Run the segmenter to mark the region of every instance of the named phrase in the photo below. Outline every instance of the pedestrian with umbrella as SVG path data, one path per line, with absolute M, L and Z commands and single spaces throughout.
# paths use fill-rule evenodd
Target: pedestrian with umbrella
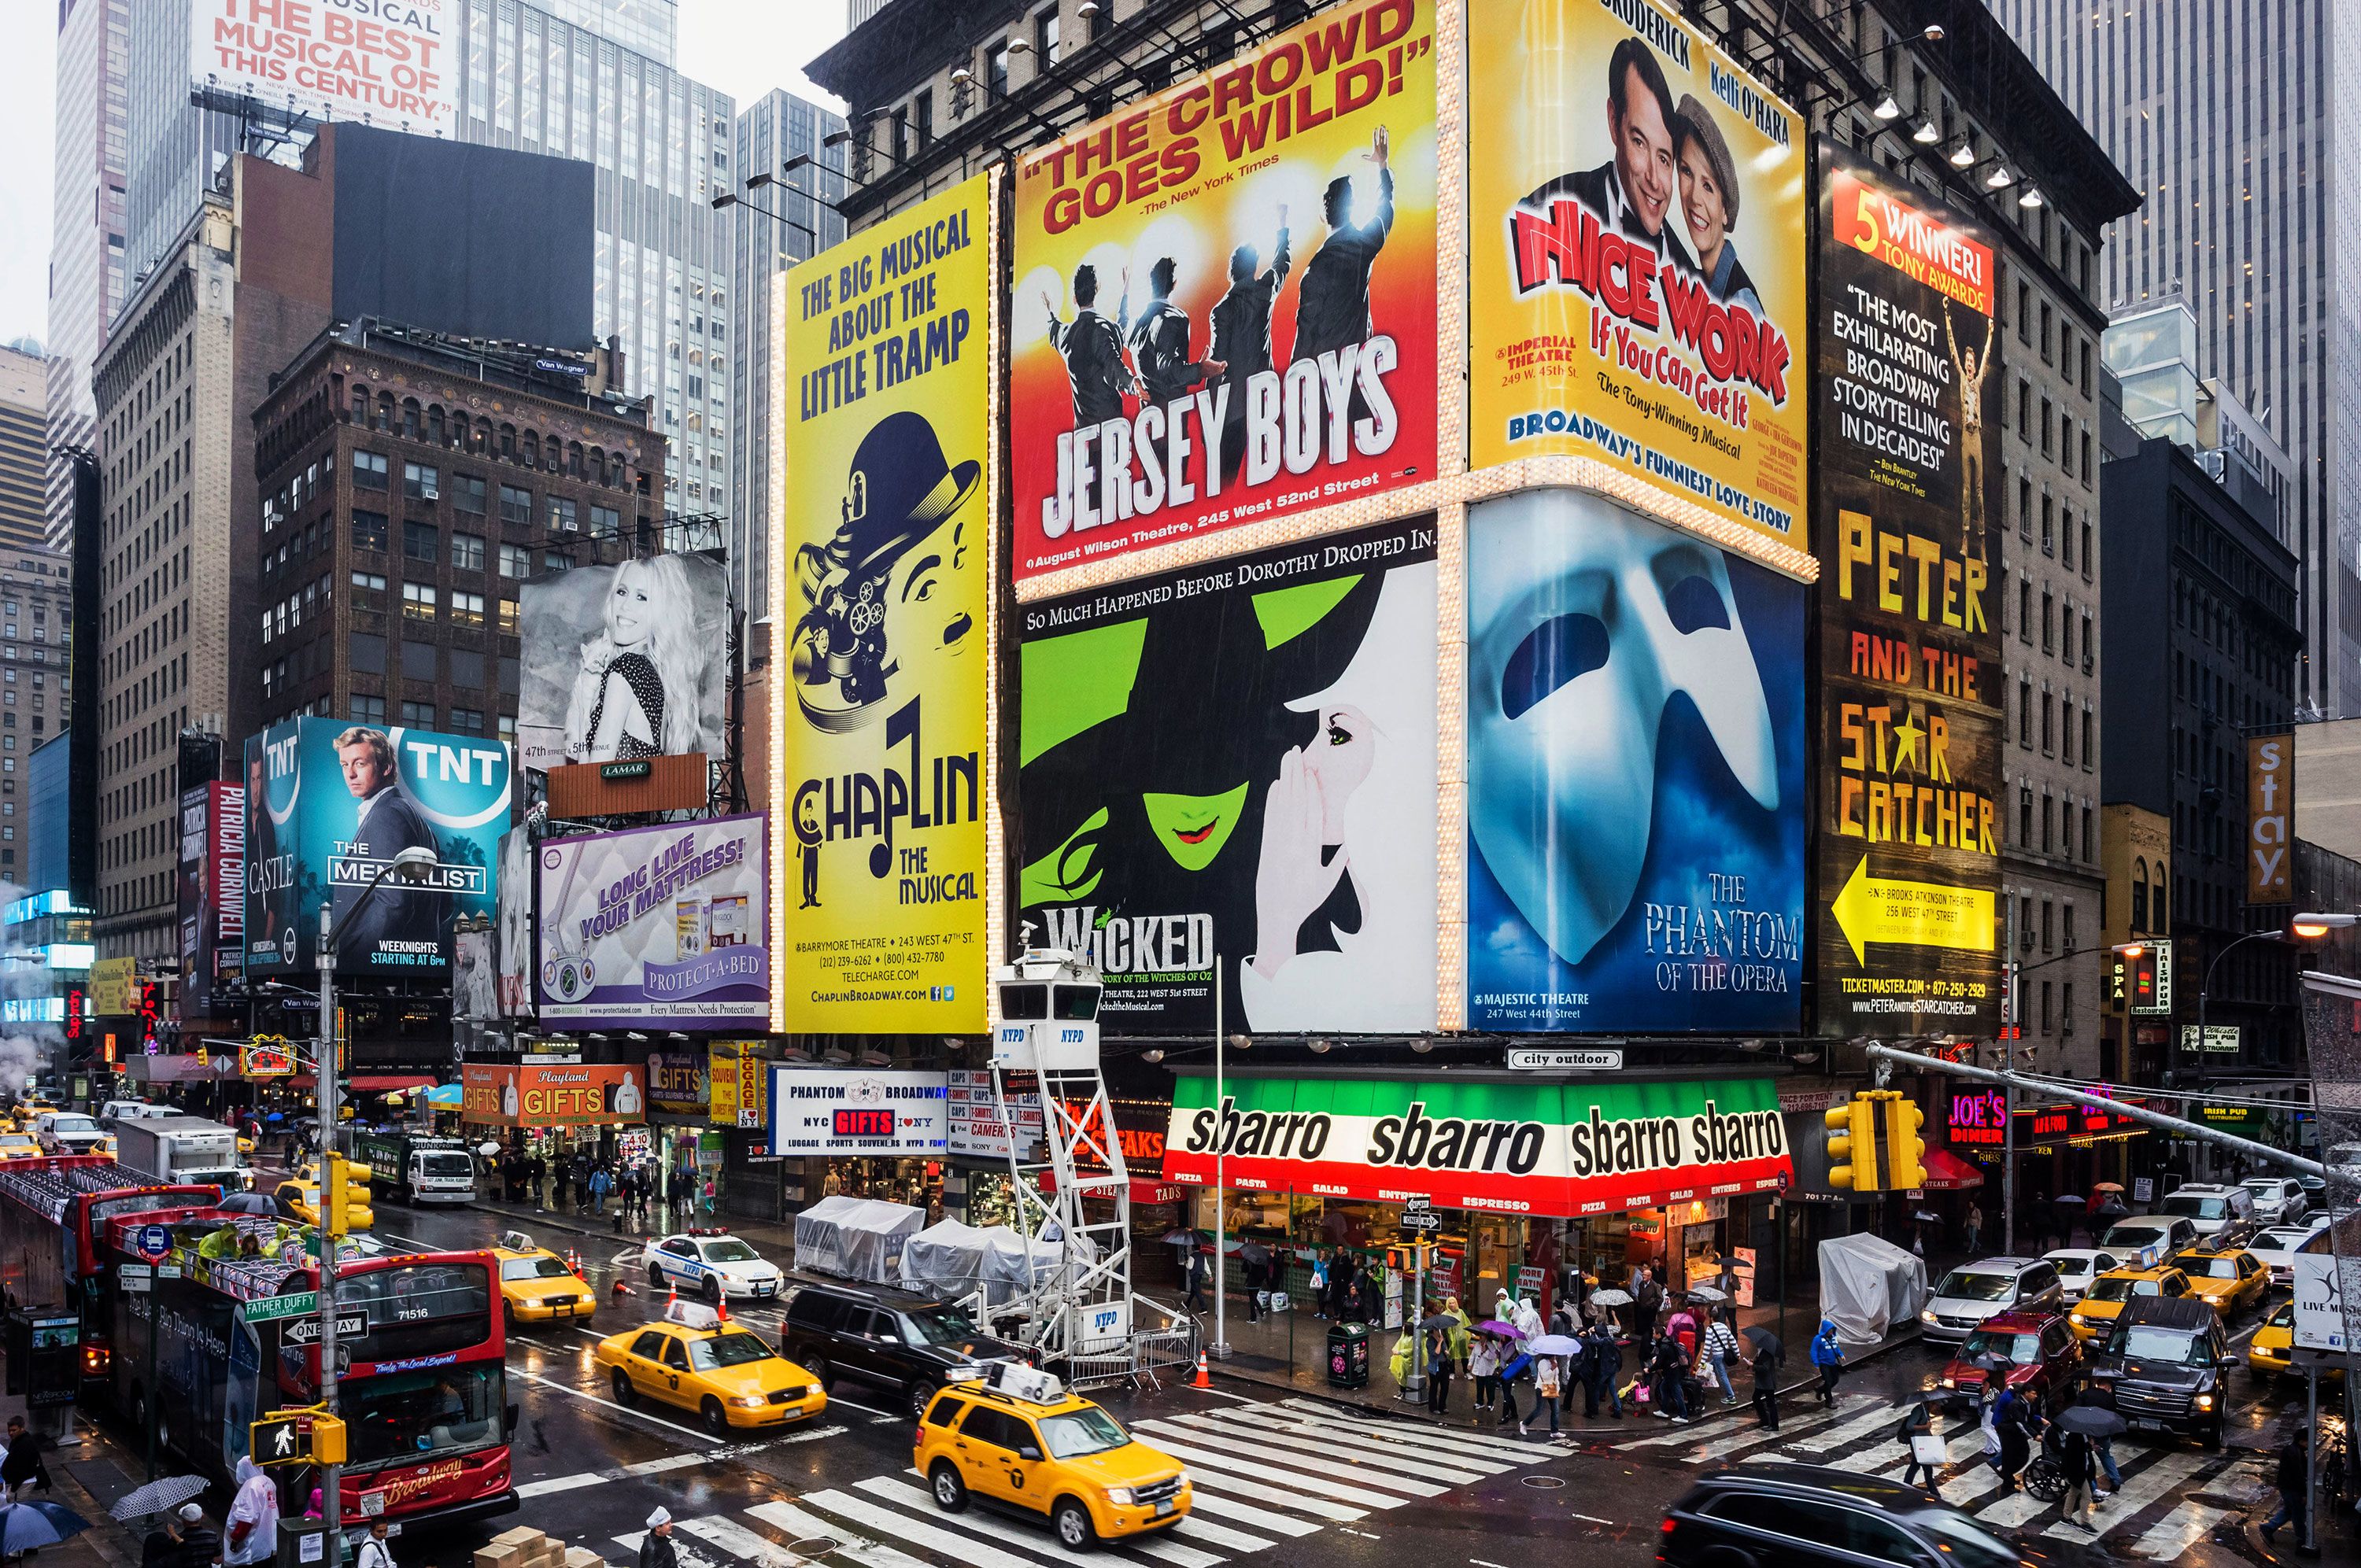
M 2086 1387 L 2078 1397 L 2076 1404 L 2058 1417 L 2058 1424 L 2064 1429 L 2081 1432 L 2091 1442 L 2092 1453 L 2107 1481 L 2108 1496 L 2122 1488 L 2122 1477 L 2112 1450 L 2112 1439 L 2128 1430 L 2124 1418 L 2103 1404 L 2096 1388 Z M 2103 1497 L 2093 1488 L 2093 1504 Z
M 2096 1472 L 2092 1442 L 2082 1431 L 2066 1427 L 2059 1457 L 2066 1477 L 2066 1488 L 2060 1502 L 2060 1522 L 2071 1524 L 2088 1533 L 2096 1534 L 2089 1519 L 2092 1505 L 2092 1484 Z
M 1686 1406 L 1685 1384 L 1690 1365 L 1689 1356 L 1669 1325 L 1656 1340 L 1648 1368 L 1651 1383 L 1651 1396 L 1655 1415 L 1686 1425 L 1690 1419 Z
M 1762 1429 L 1773 1433 L 1778 1432 L 1777 1384 L 1779 1365 L 1784 1356 L 1784 1348 L 1777 1337 L 1767 1331 L 1757 1328 L 1747 1330 L 1747 1336 L 1753 1346 L 1752 1403 Z
M 1512 1420 L 1518 1422 L 1521 1436 L 1527 1433 L 1527 1423 L 1518 1409 L 1516 1389 L 1518 1382 L 1532 1369 L 1532 1359 L 1521 1347 L 1522 1335 L 1512 1323 L 1497 1321 L 1484 1326 L 1484 1332 L 1501 1340 L 1500 1361 L 1498 1381 L 1500 1397 L 1500 1414 L 1499 1425 L 1504 1428 Z
M 1455 1360 L 1452 1350 L 1453 1334 L 1460 1326 L 1458 1318 L 1447 1311 L 1438 1311 L 1422 1321 L 1418 1328 L 1426 1338 L 1428 1374 L 1427 1405 L 1430 1414 L 1440 1416 L 1447 1414 L 1450 1386 L 1455 1369 Z
M 116 1501 L 109 1510 L 113 1519 L 123 1522 L 160 1514 L 170 1519 L 181 1505 L 204 1494 L 209 1485 L 205 1479 L 191 1474 L 163 1477 L 133 1489 Z
M 1617 1383 L 1621 1363 L 1620 1350 L 1611 1329 L 1605 1321 L 1593 1321 L 1581 1336 L 1582 1351 L 1576 1368 L 1585 1394 L 1584 1420 L 1597 1420 L 1602 1397 L 1615 1420 L 1624 1419 Z
M 1620 1327 L 1614 1310 L 1631 1305 L 1633 1299 L 1629 1292 L 1619 1288 L 1604 1288 L 1592 1292 L 1587 1304 L 1593 1313 L 1592 1321 L 1607 1327 L 1612 1332 Z
M 1815 1397 L 1823 1407 L 1832 1407 L 1843 1369 L 1843 1353 L 1833 1321 L 1823 1318 L 1809 1348 L 1810 1362 L 1818 1369 L 1819 1382 Z
M 1184 1301 L 1184 1309 L 1192 1313 L 1202 1313 L 1205 1309 L 1205 1292 L 1208 1271 L 1207 1260 L 1204 1253 L 1192 1246 L 1188 1255 L 1186 1269 L 1186 1292 Z
M 1550 1440 L 1556 1441 L 1561 1437 L 1560 1402 L 1565 1391 L 1564 1364 L 1559 1354 L 1538 1354 L 1529 1346 L 1527 1354 L 1532 1355 L 1535 1404 L 1532 1414 L 1536 1419 L 1545 1409 L 1548 1417 Z M 1544 1336 L 1533 1343 L 1545 1343 L 1550 1336 Z
M 1499 1386 L 1498 1374 L 1501 1364 L 1500 1342 L 1490 1335 L 1491 1323 L 1474 1329 L 1468 1365 L 1474 1384 L 1473 1424 L 1480 1424 L 1484 1413 L 1493 1409 Z

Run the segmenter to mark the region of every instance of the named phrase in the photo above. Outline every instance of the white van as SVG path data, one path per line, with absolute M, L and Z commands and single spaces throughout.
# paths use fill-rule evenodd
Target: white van
M 107 1141 L 108 1134 L 88 1115 L 78 1112 L 51 1111 L 41 1113 L 35 1122 L 35 1135 L 44 1149 L 53 1155 L 84 1154 L 95 1151 Z

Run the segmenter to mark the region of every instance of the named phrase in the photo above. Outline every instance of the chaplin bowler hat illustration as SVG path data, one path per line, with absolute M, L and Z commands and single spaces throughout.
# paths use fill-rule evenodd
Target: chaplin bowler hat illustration
M 840 526 L 827 546 L 805 544 L 797 552 L 797 579 L 808 601 L 818 602 L 822 586 L 833 576 L 856 580 L 887 566 L 938 527 L 968 499 L 981 481 L 981 464 L 972 460 L 949 465 L 930 422 L 916 411 L 893 412 L 870 429 L 855 452 L 840 503 Z

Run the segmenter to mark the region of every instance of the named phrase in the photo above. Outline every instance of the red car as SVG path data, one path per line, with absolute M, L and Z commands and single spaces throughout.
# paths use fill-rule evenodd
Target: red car
M 2082 1363 L 2082 1345 L 2062 1315 L 2046 1310 L 2014 1310 L 1993 1316 L 1970 1333 L 1940 1376 L 1943 1391 L 1970 1399 L 1979 1398 L 1990 1375 L 1979 1362 L 1996 1356 L 2011 1364 L 2004 1372 L 2006 1384 L 2041 1410 L 2052 1410 L 2068 1400 Z

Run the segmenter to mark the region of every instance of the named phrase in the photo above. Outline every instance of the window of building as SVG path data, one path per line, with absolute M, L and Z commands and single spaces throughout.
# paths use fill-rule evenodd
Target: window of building
M 486 559 L 486 540 L 480 535 L 456 532 L 451 536 L 450 565 L 455 568 L 475 572 L 484 571 Z
M 2053 720 L 2054 700 L 2053 694 L 2045 691 L 2040 697 L 2040 720 L 2041 748 L 2045 755 L 2053 752 Z
M 2055 797 L 2045 792 L 2042 800 L 2041 851 L 2045 853 L 2055 852 Z
M 357 510 L 351 515 L 352 541 L 355 548 L 382 552 L 389 547 L 389 519 L 386 513 Z
M 452 733 L 470 735 L 482 735 L 487 733 L 486 715 L 482 710 L 455 707 L 451 711 L 449 729 Z
M 933 139 L 933 101 L 931 89 L 925 89 L 915 95 L 911 106 L 912 121 L 917 145 L 923 148 Z
M 2054 406 L 2050 399 L 2045 396 L 2041 399 L 2040 432 L 2040 447 L 2045 457 L 2052 455 L 2054 451 L 2053 429 L 2054 423 Z
M 487 507 L 488 485 L 483 477 L 456 473 L 453 477 L 453 504 L 456 510 L 479 515 L 485 513 Z
M 440 553 L 439 531 L 432 524 L 414 521 L 405 521 L 403 529 L 404 556 L 408 559 L 432 564 L 438 559 Z
M 455 591 L 451 596 L 451 619 L 455 624 L 465 626 L 481 626 L 485 620 L 485 599 L 482 594 Z
M 439 498 L 438 473 L 435 467 L 413 463 L 404 463 L 404 494 L 408 499 L 421 500 L 434 500 Z
M 380 612 L 384 607 L 387 580 L 382 575 L 356 571 L 351 574 L 352 600 L 356 609 Z
M 515 598 L 502 597 L 498 600 L 498 628 L 500 632 L 511 635 L 519 635 L 521 628 L 520 605 Z
M 2093 724 L 2092 710 L 2086 706 L 2081 714 L 2082 762 L 2083 771 L 2091 771 L 2094 765 L 2093 744 L 2092 740 Z
M 621 533 L 620 512 L 616 509 L 594 504 L 589 508 L 590 526 L 593 536 L 606 539 L 620 538 Z
M 2018 690 L 2018 711 L 2020 745 L 2028 749 L 2032 744 L 2032 693 L 2029 682 L 2020 680 Z
M 346 639 L 347 656 L 351 669 L 358 674 L 383 674 L 385 668 L 386 641 L 384 637 L 372 633 L 355 633 Z
M 357 489 L 385 491 L 389 485 L 389 463 L 386 455 L 357 449 L 353 454 L 353 482 Z
M 532 496 L 529 490 L 503 484 L 500 488 L 500 514 L 502 521 L 522 525 L 530 524 L 533 520 Z
M 2041 642 L 2044 652 L 2054 652 L 2054 596 L 2045 588 L 2041 596 Z
M 578 531 L 577 504 L 572 499 L 556 496 L 549 496 L 548 529 L 555 532 L 574 532 Z
M 1010 53 L 1007 40 L 1004 38 L 991 45 L 987 53 L 986 91 L 992 98 L 1005 98 L 1009 89 L 1009 68 Z
M 431 702 L 421 702 L 405 700 L 400 704 L 401 721 L 405 728 L 437 729 L 435 706 Z
M 571 554 L 562 551 L 545 551 L 543 557 L 543 568 L 544 572 L 553 573 L 564 572 L 571 569 L 574 564 Z
M 386 724 L 387 707 L 383 696 L 355 694 L 348 698 L 347 716 L 353 722 L 382 727 Z
M 532 575 L 532 552 L 525 547 L 503 543 L 499 546 L 500 575 L 505 577 L 522 579 Z
M 437 589 L 432 585 L 406 582 L 402 586 L 403 613 L 406 619 L 431 622 L 437 619 Z
M 1043 68 L 1055 64 L 1060 57 L 1060 16 L 1053 7 L 1038 13 L 1036 17 L 1034 45 L 1038 60 Z

